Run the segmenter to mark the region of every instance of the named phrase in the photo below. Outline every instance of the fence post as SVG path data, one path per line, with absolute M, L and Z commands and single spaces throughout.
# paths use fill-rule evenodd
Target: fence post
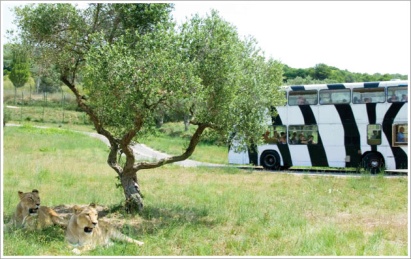
M 63 113 L 62 124 L 64 124 L 64 119 L 65 113 L 64 106 L 65 96 L 63 92 L 62 93 L 62 111 Z
M 22 90 L 22 98 L 20 110 L 20 123 L 22 123 L 22 117 L 24 102 L 24 95 Z
M 44 122 L 45 108 L 45 104 L 46 96 L 46 92 L 43 92 L 43 109 L 42 120 L 43 124 L 45 121 Z

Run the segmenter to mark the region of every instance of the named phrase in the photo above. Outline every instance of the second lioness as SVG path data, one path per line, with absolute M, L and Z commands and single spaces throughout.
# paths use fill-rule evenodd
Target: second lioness
M 90 205 L 82 207 L 75 205 L 73 208 L 73 214 L 69 221 L 66 232 L 66 239 L 70 245 L 74 246 L 73 253 L 79 254 L 83 251 L 94 249 L 96 246 L 100 245 L 107 246 L 112 244 L 111 240 L 118 240 L 136 244 L 140 246 L 145 243 L 131 238 L 123 234 L 113 226 L 106 222 L 98 219 L 98 213 L 96 209 L 96 205 L 92 203 Z
M 54 210 L 46 206 L 40 206 L 40 202 L 39 191 L 36 189 L 34 189 L 30 192 L 24 193 L 20 191 L 17 192 L 21 201 L 17 204 L 15 212 L 10 223 L 6 225 L 7 228 L 16 227 L 21 228 L 32 229 L 42 229 L 52 225 L 58 225 L 64 228 L 67 226 L 67 221 L 63 218 Z

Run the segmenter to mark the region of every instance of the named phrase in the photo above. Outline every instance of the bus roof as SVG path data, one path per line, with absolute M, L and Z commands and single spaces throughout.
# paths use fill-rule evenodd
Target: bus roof
M 284 90 L 290 90 L 293 88 L 302 88 L 305 90 L 321 89 L 325 89 L 334 88 L 331 86 L 344 86 L 344 88 L 358 88 L 377 87 L 398 86 L 403 86 L 408 87 L 408 81 L 406 80 L 396 80 L 394 81 L 385 81 L 367 82 L 363 82 L 343 83 L 321 84 L 296 85 L 285 85 L 281 87 Z

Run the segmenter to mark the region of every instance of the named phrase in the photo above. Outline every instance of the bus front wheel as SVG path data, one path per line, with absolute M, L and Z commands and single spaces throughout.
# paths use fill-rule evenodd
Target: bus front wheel
M 265 151 L 261 156 L 260 160 L 260 164 L 266 169 L 273 170 L 278 170 L 280 167 L 280 157 L 276 151 Z
M 373 174 L 377 173 L 381 171 L 384 165 L 384 161 L 380 154 L 374 153 L 370 153 L 366 155 L 365 155 L 363 159 L 362 160 L 363 168 Z

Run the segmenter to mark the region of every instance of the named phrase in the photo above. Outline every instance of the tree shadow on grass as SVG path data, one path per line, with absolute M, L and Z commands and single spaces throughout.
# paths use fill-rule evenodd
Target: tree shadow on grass
M 129 233 L 134 233 L 138 235 L 145 234 L 153 234 L 164 228 L 183 226 L 192 227 L 211 227 L 215 225 L 214 219 L 210 219 L 208 211 L 205 207 L 201 209 L 197 208 L 178 206 L 170 206 L 162 208 L 150 206 L 145 206 L 142 212 L 137 216 L 133 216 L 125 213 L 122 205 L 116 205 L 106 209 L 108 210 L 99 211 L 99 216 L 100 218 L 110 222 L 117 227 L 124 230 Z
M 130 234 L 135 233 L 136 235 L 147 234 L 153 234 L 162 229 L 173 227 L 178 227 L 182 226 L 191 227 L 211 227 L 217 223 L 209 217 L 209 213 L 207 208 L 186 207 L 184 206 L 168 204 L 167 206 L 163 207 L 145 206 L 142 212 L 138 215 L 130 215 L 125 212 L 123 204 L 122 203 L 109 206 L 105 206 L 97 205 L 98 214 L 100 219 L 108 222 L 126 233 Z M 65 205 L 60 205 L 53 208 L 59 213 L 59 214 L 68 220 L 72 214 L 71 206 Z

